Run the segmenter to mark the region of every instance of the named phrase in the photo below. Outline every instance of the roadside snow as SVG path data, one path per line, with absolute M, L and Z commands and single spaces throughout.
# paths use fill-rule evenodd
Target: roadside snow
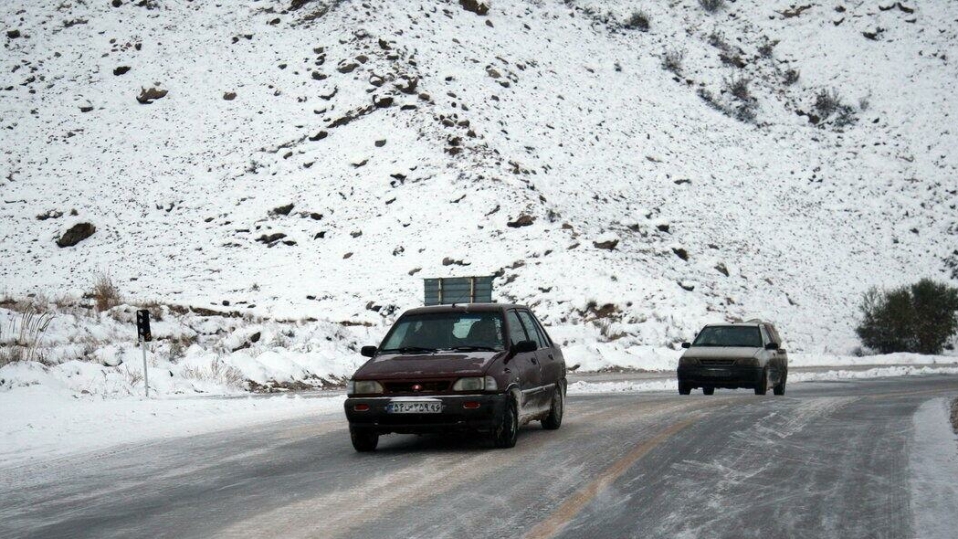
M 202 434 L 249 425 L 339 411 L 345 396 L 335 395 L 310 398 L 295 394 L 272 397 L 256 397 L 252 396 L 233 398 L 209 397 L 105 400 L 93 397 L 77 398 L 45 384 L 0 394 L 0 468 L 20 465 L 33 461 L 150 440 Z
M 924 402 L 913 417 L 914 437 L 909 456 L 911 495 L 911 506 L 915 521 L 915 536 L 927 539 L 948 539 L 955 536 L 954 519 L 958 511 L 958 440 L 952 430 L 949 418 L 949 402 L 944 399 L 935 399 Z
M 857 371 L 843 370 L 832 370 L 816 372 L 790 373 L 788 379 L 789 384 L 807 382 L 834 381 L 849 379 L 858 379 L 932 375 L 958 375 L 958 367 L 931 367 L 894 366 L 875 368 Z M 574 395 L 583 394 L 626 392 L 642 392 L 673 391 L 677 390 L 677 382 L 674 378 L 669 380 L 592 382 L 578 381 L 568 386 L 568 394 Z

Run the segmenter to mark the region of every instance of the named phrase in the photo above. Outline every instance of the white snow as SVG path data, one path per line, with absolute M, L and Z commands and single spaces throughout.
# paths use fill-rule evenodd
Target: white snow
M 912 513 L 915 517 L 915 536 L 925 539 L 947 539 L 955 536 L 954 518 L 958 511 L 958 438 L 952 430 L 949 417 L 950 403 L 947 399 L 931 399 L 922 404 L 913 418 L 914 437 L 909 448 L 909 463 Z
M 368 10 L 361 2 L 340 2 L 324 16 L 309 20 L 321 2 L 288 12 L 288 0 L 209 2 L 157 0 L 150 5 L 44 1 L 0 3 L 1 25 L 22 35 L 3 39 L 0 111 L 0 287 L 12 295 L 85 293 L 99 270 L 110 272 L 128 297 L 185 305 L 223 306 L 275 320 L 310 318 L 334 322 L 379 323 L 383 317 L 366 305 L 400 310 L 420 304 L 421 277 L 501 272 L 496 298 L 531 304 L 550 327 L 577 326 L 603 342 L 615 334 L 622 349 L 675 346 L 707 322 L 760 317 L 775 320 L 796 352 L 848 354 L 858 343 L 852 330 L 861 293 L 872 285 L 896 285 L 920 276 L 953 279 L 943 262 L 954 251 L 958 131 L 954 131 L 958 3 L 923 3 L 913 15 L 860 2 L 841 14 L 822 4 L 787 19 L 785 0 L 739 0 L 718 14 L 707 14 L 694 2 L 501 0 L 482 18 L 449 3 L 383 2 Z M 706 90 L 727 104 L 723 80 L 748 76 L 759 107 L 754 125 L 728 118 L 697 95 Z M 809 124 L 815 93 L 834 87 L 857 112 L 859 122 L 843 129 Z M 75 247 L 59 248 L 53 242 L 70 224 L 95 223 L 97 234 Z M 711 36 L 719 34 L 742 55 L 745 68 L 724 65 Z M 652 20 L 649 32 L 629 31 L 616 25 L 638 7 Z M 396 102 L 338 127 L 330 126 L 387 94 Z M 672 48 L 686 51 L 680 76 L 662 69 L 661 57 Z M 149 106 L 136 103 L 140 88 L 158 86 L 170 93 Z M 586 305 L 617 307 L 611 319 L 592 319 Z M 523 213 L 537 218 L 528 228 L 505 226 Z M 593 248 L 594 239 L 619 238 L 613 251 Z M 256 239 L 275 232 L 287 237 L 269 247 Z M 781 83 L 788 68 L 801 72 L 795 85 Z M 288 202 L 295 206 L 287 217 L 269 212 Z M 767 41 L 778 42 L 769 59 L 758 52 Z M 861 36 L 877 27 L 886 29 L 877 42 Z M 415 79 L 418 86 L 408 94 L 394 89 Z M 688 262 L 673 254 L 674 245 L 688 250 Z M 338 65 L 357 62 L 352 73 L 339 73 Z M 40 220 L 50 210 L 62 216 Z
M 893 367 L 882 367 L 863 370 L 828 370 L 817 372 L 790 372 L 788 376 L 788 384 L 807 382 L 836 381 L 850 379 L 867 379 L 908 376 L 949 375 L 958 375 L 958 367 L 931 367 L 895 366 Z M 675 379 L 664 380 L 634 381 L 630 380 L 622 381 L 589 382 L 581 380 L 568 385 L 568 394 L 582 394 L 628 392 L 643 392 L 676 391 L 678 387 Z
M 130 444 L 202 434 L 249 425 L 324 414 L 333 414 L 322 421 L 345 421 L 341 414 L 343 395 L 332 395 L 323 397 L 292 395 L 261 397 L 248 396 L 227 398 L 221 397 L 100 399 L 92 396 L 71 396 L 50 385 L 37 385 L 15 391 L 0 392 L 0 467 L 19 466 L 33 461 Z

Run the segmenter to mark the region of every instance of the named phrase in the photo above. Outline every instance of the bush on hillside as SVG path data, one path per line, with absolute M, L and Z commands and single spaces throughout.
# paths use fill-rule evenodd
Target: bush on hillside
M 682 69 L 682 65 L 684 58 L 684 51 L 679 49 L 671 49 L 666 51 L 663 57 L 662 62 L 663 68 L 677 75 L 681 73 Z
M 91 296 L 95 301 L 97 311 L 102 312 L 117 306 L 121 303 L 121 299 L 119 291 L 109 275 L 104 274 L 97 275 Z
M 710 13 L 714 13 L 721 9 L 725 7 L 725 0 L 699 0 L 700 6 L 706 11 Z
M 648 16 L 642 10 L 635 10 L 631 15 L 625 24 L 626 28 L 639 30 L 645 32 L 649 31 L 650 25 Z
M 929 279 L 923 279 L 917 283 L 883 292 L 873 288 L 864 295 L 861 307 L 863 317 L 856 331 L 865 346 L 881 353 L 908 352 L 927 354 L 939 354 L 947 342 L 958 330 L 958 289 Z

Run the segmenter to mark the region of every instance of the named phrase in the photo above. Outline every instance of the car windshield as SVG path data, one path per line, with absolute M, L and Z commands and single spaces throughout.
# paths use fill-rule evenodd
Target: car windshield
M 438 350 L 457 350 L 468 351 L 481 350 L 498 351 L 504 349 L 503 327 L 502 316 L 497 312 L 466 313 L 462 312 L 449 312 L 412 315 L 402 317 L 391 330 L 381 348 L 382 352 L 428 352 Z
M 693 346 L 708 347 L 745 347 L 758 348 L 762 346 L 762 338 L 758 327 L 742 326 L 709 326 L 702 330 L 693 342 Z

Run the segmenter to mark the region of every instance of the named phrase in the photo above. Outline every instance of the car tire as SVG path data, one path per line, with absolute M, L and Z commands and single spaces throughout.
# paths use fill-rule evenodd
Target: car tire
M 350 435 L 353 447 L 358 452 L 370 452 L 375 451 L 378 445 L 379 437 L 379 433 L 373 432 L 355 431 L 351 430 Z
M 514 399 L 510 399 L 507 403 L 497 426 L 493 431 L 493 442 L 496 448 L 511 448 L 516 445 L 519 427 L 517 409 Z
M 757 384 L 754 389 L 755 395 L 766 395 L 768 387 L 768 372 L 766 368 L 762 372 L 760 381 Z
M 685 383 L 679 382 L 679 388 L 678 386 L 679 394 L 682 395 L 690 395 L 691 391 L 691 389 L 690 385 Z
M 546 418 L 542 420 L 542 427 L 548 430 L 556 430 L 560 428 L 564 412 L 564 399 L 561 387 L 558 383 L 555 387 L 549 414 Z
M 703 393 L 706 395 L 713 395 L 715 391 L 715 387 L 703 387 Z
M 773 391 L 774 395 L 781 396 L 785 394 L 786 385 L 787 379 L 787 371 L 782 373 L 779 383 L 773 387 Z

